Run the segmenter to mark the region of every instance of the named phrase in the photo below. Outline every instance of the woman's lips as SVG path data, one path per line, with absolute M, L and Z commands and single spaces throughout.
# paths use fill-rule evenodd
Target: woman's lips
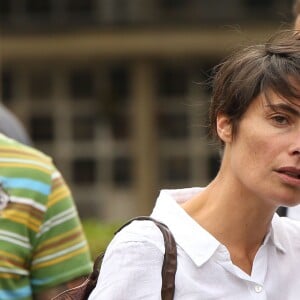
M 284 167 L 280 168 L 276 171 L 281 179 L 286 183 L 290 185 L 296 186 L 300 186 L 300 169 L 293 167 Z

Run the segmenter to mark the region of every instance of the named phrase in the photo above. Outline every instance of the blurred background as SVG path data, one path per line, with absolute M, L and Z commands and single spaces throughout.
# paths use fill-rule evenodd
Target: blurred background
M 97 219 L 106 222 L 118 222 L 133 216 L 150 213 L 160 188 L 170 188 L 206 185 L 218 169 L 218 152 L 207 138 L 207 110 L 210 97 L 210 89 L 206 84 L 213 66 L 220 62 L 236 46 L 250 42 L 264 40 L 277 29 L 289 27 L 292 20 L 292 0 L 67 0 L 0 0 L 0 45 L 1 101 L 18 116 L 28 131 L 36 147 L 52 156 L 72 189 L 82 219 Z

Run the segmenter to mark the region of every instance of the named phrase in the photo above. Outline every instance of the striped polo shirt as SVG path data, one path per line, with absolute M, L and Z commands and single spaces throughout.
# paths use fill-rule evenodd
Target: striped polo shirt
M 52 162 L 51 158 L 34 149 L 23 145 L 0 134 L 0 300 L 21 299 L 32 299 L 32 294 L 89 273 L 91 269 L 90 253 L 87 244 L 70 191 L 61 175 Z

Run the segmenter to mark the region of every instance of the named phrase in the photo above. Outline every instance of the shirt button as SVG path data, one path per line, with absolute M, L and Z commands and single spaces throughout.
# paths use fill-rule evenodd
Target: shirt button
M 263 286 L 257 285 L 253 288 L 256 290 L 254 291 L 258 293 L 262 292 L 263 288 L 261 287 Z

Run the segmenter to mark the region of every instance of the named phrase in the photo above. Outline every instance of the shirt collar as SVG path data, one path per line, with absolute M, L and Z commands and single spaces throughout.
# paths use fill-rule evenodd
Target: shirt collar
M 271 226 L 269 237 L 270 240 L 275 246 L 277 248 L 284 253 L 287 251 L 288 239 L 288 237 L 285 228 L 283 224 L 283 218 L 279 217 L 276 213 L 273 217 L 272 221 Z
M 210 259 L 218 250 L 222 251 L 223 245 L 186 213 L 180 205 L 202 191 L 204 189 L 196 187 L 197 188 L 190 188 L 171 190 L 162 190 L 158 198 L 152 214 L 153 217 L 161 221 L 167 225 L 173 234 L 177 244 L 181 247 L 194 262 L 198 266 L 200 266 Z M 266 238 L 264 243 L 272 243 L 276 248 L 285 253 L 287 244 L 285 231 L 280 217 L 276 213 L 272 220 L 270 230 Z
M 188 189 L 172 190 L 162 190 L 158 198 L 152 214 L 153 217 L 161 221 L 167 225 L 173 234 L 178 246 L 182 248 L 198 267 L 200 266 L 212 257 L 221 244 L 208 232 L 203 228 L 181 208 L 180 204 L 190 199 L 202 190 L 202 188 L 186 188 Z

